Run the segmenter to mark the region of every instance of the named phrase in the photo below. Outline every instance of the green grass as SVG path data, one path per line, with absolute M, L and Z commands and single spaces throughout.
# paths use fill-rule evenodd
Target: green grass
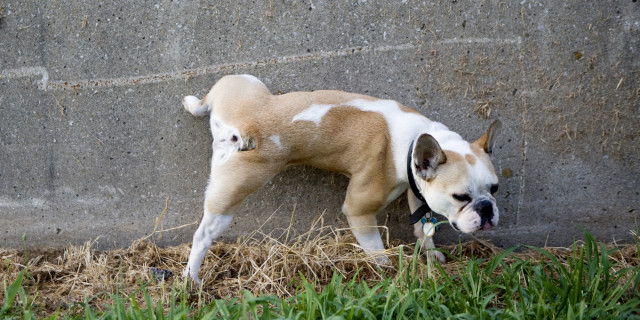
M 376 283 L 359 282 L 357 275 L 347 280 L 335 273 L 330 282 L 319 291 L 314 290 L 315 284 L 301 276 L 295 280 L 295 295 L 285 299 L 274 296 L 254 296 L 247 290 L 239 297 L 202 302 L 197 291 L 188 289 L 185 284 L 172 286 L 169 302 L 153 302 L 144 285 L 135 293 L 127 296 L 119 294 L 112 295 L 111 303 L 98 309 L 88 302 L 72 305 L 49 316 L 48 319 L 360 319 L 603 319 L 640 319 L 640 265 L 625 266 L 611 258 L 616 249 L 609 249 L 586 232 L 582 245 L 574 244 L 566 257 L 560 258 L 543 249 L 530 247 L 545 258 L 536 261 L 511 255 L 513 249 L 507 250 L 489 259 L 472 259 L 458 264 L 458 269 L 447 274 L 438 263 L 430 266 L 427 272 L 440 276 L 421 276 L 421 262 L 414 259 L 405 261 L 400 250 L 400 273 Z M 0 319 L 35 319 L 39 312 L 35 297 L 28 297 L 22 283 L 29 275 L 25 268 L 11 284 L 4 284 L 5 301 L 1 303 Z

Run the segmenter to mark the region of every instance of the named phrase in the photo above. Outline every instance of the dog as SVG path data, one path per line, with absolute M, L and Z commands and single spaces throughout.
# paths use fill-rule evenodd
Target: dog
M 430 120 L 416 111 L 391 100 L 383 100 L 359 94 L 330 90 L 273 95 L 259 79 L 250 75 L 230 75 L 220 79 L 202 100 L 194 96 L 186 96 L 183 100 L 183 107 L 195 116 L 210 115 L 210 127 L 213 136 L 211 170 L 205 197 L 203 218 L 193 237 L 193 242 L 184 275 L 201 284 L 198 273 L 205 255 L 213 240 L 227 228 L 243 200 L 288 166 L 303 164 L 343 174 L 350 178 L 342 210 L 359 245 L 380 264 L 389 263 L 377 225 L 376 214 L 406 190 L 411 214 L 410 220 L 414 223 L 414 233 L 428 254 L 444 262 L 444 255 L 436 249 L 432 238 L 434 227 L 428 219 L 432 211 L 446 217 L 453 228 L 466 234 L 498 225 L 499 212 L 494 195 L 498 187 L 498 180 L 490 156 L 502 124 L 497 119 L 480 138 L 471 144 L 441 123 Z

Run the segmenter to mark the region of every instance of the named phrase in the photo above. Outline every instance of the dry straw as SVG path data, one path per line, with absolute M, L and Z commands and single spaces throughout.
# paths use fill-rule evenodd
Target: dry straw
M 388 267 L 378 268 L 360 249 L 348 229 L 337 229 L 325 225 L 321 215 L 306 234 L 295 235 L 291 228 L 267 233 L 257 231 L 245 238 L 241 238 L 235 243 L 214 243 L 206 256 L 200 275 L 204 282 L 198 297 L 204 302 L 219 298 L 239 296 L 240 291 L 247 290 L 255 294 L 275 294 L 281 297 L 287 297 L 293 295 L 301 278 L 300 274 L 319 287 L 329 283 L 334 272 L 340 273 L 348 280 L 357 274 L 359 280 L 372 283 L 397 273 L 399 251 L 403 251 L 405 259 L 412 259 L 413 245 L 402 245 L 396 241 L 388 245 L 387 253 L 393 262 Z M 0 249 L 0 256 L 4 263 L 0 277 L 0 281 L 7 285 L 14 281 L 21 270 L 28 266 L 31 277 L 24 284 L 28 294 L 39 297 L 38 303 L 50 312 L 89 299 L 91 304 L 100 310 L 114 293 L 131 294 L 138 292 L 142 284 L 147 284 L 148 292 L 155 301 L 170 299 L 171 286 L 175 281 L 182 282 L 181 274 L 188 257 L 189 247 L 185 244 L 179 246 L 162 248 L 147 240 L 136 240 L 129 248 L 109 251 L 92 250 L 95 241 L 79 246 L 70 246 L 62 250 L 32 250 L 28 252 Z M 476 240 L 471 242 L 442 248 L 459 259 L 451 259 L 442 267 L 446 273 L 455 273 L 472 257 L 491 257 L 504 251 L 486 241 Z M 623 266 L 636 266 L 640 264 L 637 245 L 621 246 L 611 257 Z M 537 251 L 525 251 L 510 255 L 504 260 L 523 258 L 534 261 L 545 258 Z M 151 267 L 163 270 L 170 270 L 174 275 L 165 282 L 156 282 L 150 272 Z M 545 248 L 560 259 L 571 254 L 572 250 L 564 248 Z M 420 263 L 422 276 L 439 277 L 438 270 Z

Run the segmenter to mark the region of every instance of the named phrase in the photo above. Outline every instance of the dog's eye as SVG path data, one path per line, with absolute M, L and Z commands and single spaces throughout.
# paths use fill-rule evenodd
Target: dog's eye
M 472 200 L 470 195 L 468 194 L 454 194 L 453 197 L 456 200 L 462 202 L 469 202 Z
M 498 190 L 498 185 L 496 184 L 492 185 L 490 188 L 490 192 L 491 194 L 495 194 Z

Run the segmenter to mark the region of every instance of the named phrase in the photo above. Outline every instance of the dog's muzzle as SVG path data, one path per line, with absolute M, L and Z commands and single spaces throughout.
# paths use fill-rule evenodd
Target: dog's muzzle
M 479 215 L 481 219 L 481 229 L 485 230 L 490 228 L 493 224 L 492 222 L 494 215 L 494 210 L 492 202 L 488 200 L 482 200 L 474 205 L 474 209 Z

